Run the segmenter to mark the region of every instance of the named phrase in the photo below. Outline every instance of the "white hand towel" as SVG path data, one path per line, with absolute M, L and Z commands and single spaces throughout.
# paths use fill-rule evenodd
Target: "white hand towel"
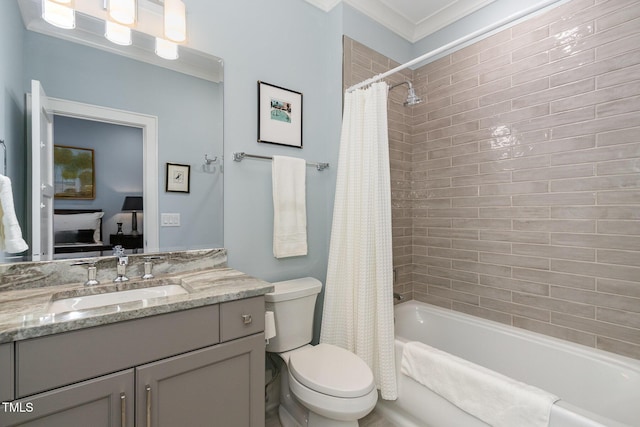
M 274 228 L 273 247 L 274 257 L 279 258 L 307 255 L 306 206 L 306 161 L 302 159 L 274 155 L 272 167 L 272 178 L 274 213 Z
M 401 372 L 424 385 L 463 410 L 494 427 L 543 427 L 548 426 L 550 410 L 557 397 L 543 390 L 516 380 L 429 346 L 420 342 L 410 342 L 404 345 Z
M 22 237 L 22 232 L 15 213 L 11 183 L 10 179 L 0 174 L 0 249 L 10 253 L 20 253 L 27 250 L 28 246 Z

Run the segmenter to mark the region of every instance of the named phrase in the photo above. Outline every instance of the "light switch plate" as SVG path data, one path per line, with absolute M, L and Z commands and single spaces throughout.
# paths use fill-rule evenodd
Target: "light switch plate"
M 164 227 L 176 227 L 180 226 L 180 214 L 178 213 L 161 213 L 161 226 Z

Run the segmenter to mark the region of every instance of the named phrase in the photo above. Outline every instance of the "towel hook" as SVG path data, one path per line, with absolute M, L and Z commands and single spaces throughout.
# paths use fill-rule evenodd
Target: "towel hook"
M 4 165 L 3 172 L 1 172 L 5 175 L 8 175 L 7 166 L 7 147 L 4 140 L 0 140 L 0 146 L 2 146 L 4 152 L 3 155 L 3 167 Z

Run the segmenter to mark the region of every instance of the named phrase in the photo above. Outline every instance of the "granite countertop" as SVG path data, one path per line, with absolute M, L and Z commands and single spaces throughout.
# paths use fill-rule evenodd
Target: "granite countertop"
M 269 283 L 230 268 L 223 267 L 190 272 L 171 274 L 164 274 L 146 282 L 141 279 L 133 280 L 119 284 L 111 283 L 87 287 L 81 283 L 26 289 L 11 290 L 0 292 L 0 343 L 10 342 L 112 323 L 224 302 L 262 295 L 273 290 L 273 286 Z M 189 293 L 123 303 L 76 311 L 60 313 L 49 313 L 49 307 L 52 301 L 76 296 L 90 295 L 146 287 L 150 285 L 179 284 Z

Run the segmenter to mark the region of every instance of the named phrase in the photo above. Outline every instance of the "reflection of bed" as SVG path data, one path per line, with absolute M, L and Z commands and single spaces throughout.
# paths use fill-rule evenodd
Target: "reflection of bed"
M 105 213 L 100 209 L 56 209 L 54 213 L 54 254 L 66 254 L 78 252 L 94 252 L 111 251 L 111 245 L 105 245 L 102 240 L 102 217 Z

